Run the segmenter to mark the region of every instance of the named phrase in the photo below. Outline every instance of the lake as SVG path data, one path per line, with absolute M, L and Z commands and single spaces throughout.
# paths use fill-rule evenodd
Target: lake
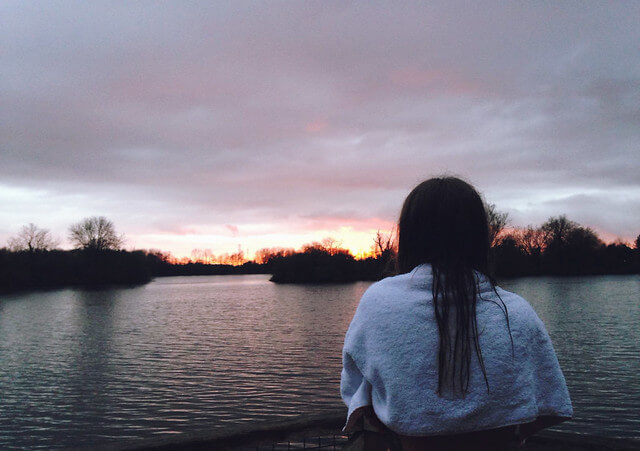
M 92 290 L 65 289 L 0 296 L 0 449 L 89 447 L 96 444 L 130 445 L 139 440 L 185 433 L 211 431 L 263 420 L 289 419 L 307 414 L 333 413 L 342 408 L 339 392 L 342 341 L 359 299 L 370 283 L 338 285 L 275 285 L 264 275 L 243 276 L 200 276 L 160 278 L 142 287 Z M 599 276 L 566 278 L 524 278 L 505 281 L 499 285 L 528 299 L 545 323 L 553 341 L 572 396 L 576 418 L 556 429 L 583 434 L 640 439 L 640 276 Z

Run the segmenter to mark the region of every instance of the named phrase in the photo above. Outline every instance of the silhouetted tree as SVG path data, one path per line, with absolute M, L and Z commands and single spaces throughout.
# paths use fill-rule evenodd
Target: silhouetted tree
M 332 256 L 338 254 L 351 254 L 347 249 L 341 247 L 342 243 L 339 241 L 331 237 L 327 237 L 318 242 L 312 242 L 312 243 L 303 245 L 302 248 L 303 253 L 313 252 L 318 251 L 324 252 Z
M 37 251 L 46 251 L 51 250 L 57 247 L 58 243 L 50 234 L 49 230 L 40 228 L 31 222 L 30 224 L 23 226 L 18 235 L 9 239 L 8 242 L 8 248 L 12 251 L 28 251 L 32 252 Z
M 239 246 L 238 252 L 231 254 L 229 257 L 230 264 L 234 266 L 238 266 L 241 265 L 246 262 L 245 255 L 244 257 L 244 252 Z
M 204 258 L 204 251 L 198 248 L 192 250 L 191 255 L 191 261 L 195 263 L 205 263 Z
M 174 264 L 175 260 L 176 260 L 170 252 L 166 252 L 156 249 L 151 249 L 146 252 L 147 261 L 152 275 L 170 275 L 170 269 Z
M 378 258 L 392 253 L 395 251 L 395 247 L 394 232 L 387 234 L 381 233 L 379 229 L 374 238 L 374 242 L 372 246 L 372 250 L 375 257 Z
M 504 212 L 499 212 L 496 208 L 495 204 L 490 203 L 486 205 L 487 216 L 489 227 L 489 234 L 490 242 L 491 246 L 496 246 L 499 239 L 500 234 L 504 229 L 507 225 L 509 221 L 508 217 L 508 213 Z
M 635 271 L 636 273 L 640 273 L 640 235 L 638 235 L 635 241 L 635 257 L 634 255 L 635 263 Z
M 578 224 L 568 219 L 565 215 L 560 215 L 562 216 L 549 218 L 541 227 L 544 237 L 545 246 L 543 255 L 544 265 L 547 271 L 553 274 L 564 274 L 573 273 L 567 250 L 568 237 L 578 228 Z
M 517 240 L 520 247 L 530 256 L 539 256 L 541 253 L 545 245 L 545 233 L 539 228 L 535 228 L 529 224 L 525 229 L 521 229 L 517 234 Z
M 638 273 L 640 269 L 638 265 L 640 262 L 638 259 L 638 251 L 633 249 L 621 240 L 616 240 L 615 242 L 610 244 L 603 248 L 602 267 L 607 273 L 620 274 L 625 274 Z
M 326 238 L 321 241 L 303 245 L 302 252 L 298 252 L 279 258 L 270 261 L 272 276 L 271 281 L 282 283 L 340 283 L 358 280 L 356 260 L 347 249 L 341 248 L 339 242 L 332 238 Z
M 255 262 L 259 264 L 271 264 L 275 260 L 288 256 L 293 255 L 296 251 L 292 248 L 273 247 L 271 248 L 263 248 L 256 251 L 255 256 Z
M 518 234 L 511 233 L 502 237 L 500 241 L 492 250 L 493 265 L 495 273 L 505 277 L 511 277 L 532 272 L 531 265 L 529 261 L 529 255 L 525 253 L 517 239 Z
M 375 280 L 387 276 L 391 275 L 396 271 L 395 265 L 397 254 L 397 244 L 394 237 L 395 229 L 388 234 L 383 234 L 378 229 L 372 247 L 373 258 L 369 259 L 371 261 L 363 261 L 359 269 L 364 279 L 371 279 Z
M 255 252 L 254 261 L 259 264 L 267 264 L 272 257 L 273 259 L 272 248 L 262 248 Z
M 568 267 L 564 269 L 564 273 L 575 274 L 592 274 L 598 272 L 598 267 L 601 266 L 600 259 L 600 251 L 604 246 L 604 244 L 592 229 L 579 226 L 575 226 L 567 235 L 566 240 L 566 259 Z
M 76 247 L 94 251 L 113 250 L 121 248 L 124 242 L 123 236 L 116 234 L 115 228 L 112 222 L 103 216 L 95 217 L 86 218 L 80 222 L 75 224 L 70 227 L 69 239 Z
M 566 240 L 566 244 L 571 247 L 590 249 L 597 249 L 605 245 L 603 242 L 592 229 L 588 227 L 577 226 L 569 232 Z M 622 244 L 626 246 L 625 244 L 618 240 L 615 244 Z
M 214 264 L 216 260 L 216 256 L 213 253 L 211 249 L 204 249 L 203 254 L 204 262 L 207 264 Z
M 565 215 L 560 215 L 562 216 L 550 218 L 540 227 L 544 234 L 545 247 L 551 247 L 551 248 L 564 246 L 571 231 L 575 229 L 578 225 L 574 222 L 568 219 Z

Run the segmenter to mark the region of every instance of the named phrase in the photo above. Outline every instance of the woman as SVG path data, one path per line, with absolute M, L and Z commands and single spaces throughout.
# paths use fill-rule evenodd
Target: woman
M 341 394 L 348 407 L 347 433 L 364 417 L 380 431 L 387 430 L 397 434 L 403 450 L 507 449 L 539 430 L 572 417 L 572 407 L 565 381 L 546 330 L 529 304 L 521 297 L 496 287 L 488 274 L 489 232 L 486 213 L 480 196 L 468 183 L 453 177 L 431 178 L 417 186 L 405 200 L 398 225 L 398 275 L 373 284 L 363 295 L 345 338 L 341 387 Z

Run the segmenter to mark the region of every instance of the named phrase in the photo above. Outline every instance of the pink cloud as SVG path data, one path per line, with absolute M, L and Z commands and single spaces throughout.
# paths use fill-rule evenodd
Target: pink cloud
M 343 215 L 337 215 L 329 216 L 317 215 L 302 216 L 305 223 L 301 225 L 300 230 L 311 231 L 324 230 L 328 231 L 333 230 L 337 230 L 344 227 L 347 227 L 356 232 L 368 232 L 374 230 L 390 230 L 395 226 L 395 222 L 390 221 L 375 217 L 360 218 L 356 217 L 351 217 L 347 214 Z
M 324 130 L 328 127 L 328 123 L 326 121 L 322 120 L 317 120 L 306 124 L 305 129 L 306 133 L 317 133 Z
M 236 226 L 228 224 L 225 225 L 225 226 L 231 233 L 233 237 L 238 236 L 239 232 L 239 228 Z

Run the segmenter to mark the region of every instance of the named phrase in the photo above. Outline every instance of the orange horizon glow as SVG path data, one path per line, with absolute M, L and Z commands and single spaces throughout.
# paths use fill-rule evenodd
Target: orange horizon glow
M 227 250 L 232 246 L 212 246 L 211 239 L 198 239 L 197 235 L 191 235 L 187 237 L 188 243 L 171 244 L 172 240 L 183 239 L 185 235 L 165 235 L 150 246 L 146 246 L 139 242 L 133 247 L 153 250 L 169 255 L 172 262 L 180 263 L 199 262 L 211 264 L 242 264 L 238 262 L 255 261 L 258 253 L 261 249 L 282 250 L 301 252 L 305 246 L 319 244 L 326 240 L 332 240 L 334 248 L 347 250 L 355 259 L 364 259 L 373 255 L 374 239 L 378 231 L 385 235 L 391 234 L 391 230 L 386 229 L 371 229 L 364 231 L 355 231 L 345 227 L 340 232 L 327 230 L 320 231 L 316 233 L 284 236 L 278 236 L 275 240 L 268 235 L 248 236 L 227 240 L 236 243 L 232 245 L 234 250 Z M 209 241 L 207 245 L 190 245 L 189 243 Z M 163 244 L 157 241 L 166 241 Z
M 213 240 L 201 240 L 191 234 L 189 242 L 210 242 L 206 245 L 193 246 L 183 242 L 178 248 L 170 245 L 170 238 L 164 246 L 160 243 L 153 246 L 137 246 L 137 248 L 158 250 L 170 256 L 172 262 L 178 263 L 201 262 L 211 264 L 225 264 L 238 265 L 248 261 L 256 261 L 258 251 L 265 249 L 279 249 L 297 252 L 301 252 L 304 246 L 322 242 L 327 239 L 334 241 L 337 248 L 346 249 L 355 259 L 363 259 L 373 256 L 374 239 L 378 231 L 386 235 L 391 234 L 391 229 L 372 229 L 357 231 L 347 228 L 338 231 L 324 230 L 308 234 L 291 234 L 278 236 L 276 241 L 267 235 L 237 237 L 233 240 L 236 244 L 232 245 L 235 250 L 230 251 L 228 246 L 211 246 Z M 620 241 L 631 247 L 635 246 L 632 239 L 625 239 L 609 233 L 594 229 L 599 238 L 606 244 L 610 244 Z M 504 229 L 500 235 L 508 234 L 523 228 L 511 226 Z M 183 237 L 181 235 L 164 235 L 165 239 L 169 238 Z

